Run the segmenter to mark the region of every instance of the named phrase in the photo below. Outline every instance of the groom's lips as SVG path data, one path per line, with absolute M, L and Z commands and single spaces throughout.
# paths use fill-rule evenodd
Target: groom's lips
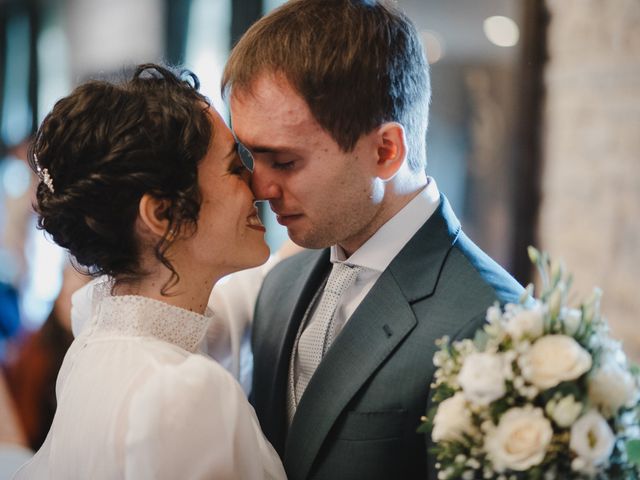
M 297 219 L 301 218 L 303 214 L 283 214 L 275 212 L 278 223 L 284 226 L 288 226 L 289 225 Z

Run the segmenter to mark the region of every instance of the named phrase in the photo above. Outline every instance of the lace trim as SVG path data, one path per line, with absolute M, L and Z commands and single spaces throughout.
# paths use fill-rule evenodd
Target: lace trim
M 150 336 L 171 343 L 191 352 L 195 352 L 206 333 L 208 327 L 213 317 L 213 313 L 209 309 L 202 315 L 146 297 L 132 295 L 114 296 L 102 296 L 96 313 L 95 330 L 134 336 Z

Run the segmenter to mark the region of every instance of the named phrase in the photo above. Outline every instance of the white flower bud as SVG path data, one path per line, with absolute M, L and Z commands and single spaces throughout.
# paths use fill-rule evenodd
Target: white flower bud
M 523 387 L 525 383 L 523 378 L 522 376 L 518 376 L 513 380 L 513 384 L 515 388 L 519 390 Z
M 577 309 L 566 309 L 564 313 L 563 318 L 564 330 L 566 334 L 570 336 L 574 336 L 578 331 L 580 327 L 582 318 L 582 312 Z
M 497 305 L 493 305 L 487 309 L 487 313 L 486 318 L 489 323 L 499 323 L 502 319 L 502 312 L 499 306 Z
M 585 469 L 586 465 L 586 461 L 582 458 L 580 457 L 576 457 L 572 462 L 571 464 L 571 468 L 575 471 L 581 471 Z
M 562 277 L 564 273 L 564 266 L 562 261 L 552 260 L 551 263 L 550 269 L 550 273 L 552 281 L 558 278 L 558 279 Z
M 584 306 L 584 321 L 587 323 L 591 323 L 594 319 L 600 308 L 600 300 L 602 295 L 602 291 L 598 288 L 594 288 L 594 290 Z
M 479 469 L 480 467 L 481 466 L 479 461 L 475 458 L 469 458 L 467 461 L 467 466 L 473 469 Z
M 564 293 L 564 287 L 563 283 L 559 283 L 552 293 L 549 299 L 549 312 L 552 318 L 557 318 L 561 310 Z
M 564 428 L 571 426 L 579 416 L 582 410 L 582 403 L 575 400 L 574 395 L 570 395 L 557 400 L 554 398 L 547 403 L 545 410 L 548 416 L 552 418 L 557 425 Z

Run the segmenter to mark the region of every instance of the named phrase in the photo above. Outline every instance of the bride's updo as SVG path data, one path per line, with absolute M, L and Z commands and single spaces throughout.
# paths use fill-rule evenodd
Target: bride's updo
M 78 263 L 88 268 L 92 273 L 132 279 L 144 274 L 141 270 L 139 244 L 134 234 L 140 198 L 146 193 L 170 202 L 164 214 L 171 224 L 167 232 L 178 232 L 184 227 L 195 227 L 200 207 L 200 196 L 197 181 L 197 166 L 208 150 L 212 127 L 207 112 L 208 100 L 197 91 L 199 84 L 197 77 L 189 71 L 178 73 L 157 65 L 146 64 L 138 67 L 130 80 L 121 84 L 93 80 L 78 87 L 68 96 L 58 101 L 38 130 L 29 156 L 31 165 L 41 179 L 37 192 L 38 225 L 52 236 L 56 243 L 69 250 Z M 167 233 L 155 246 L 155 256 L 175 273 L 165 254 L 173 238 Z

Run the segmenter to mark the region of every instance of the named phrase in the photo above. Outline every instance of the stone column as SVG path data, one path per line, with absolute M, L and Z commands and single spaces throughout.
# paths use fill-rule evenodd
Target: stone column
M 640 2 L 633 0 L 546 0 L 551 19 L 548 32 L 549 62 L 545 73 L 546 103 L 544 110 L 542 201 L 539 219 L 539 244 L 553 256 L 562 257 L 575 276 L 574 294 L 578 300 L 589 294 L 592 286 L 597 285 L 604 290 L 603 311 L 610 323 L 614 337 L 623 340 L 624 348 L 634 361 L 640 360 Z

